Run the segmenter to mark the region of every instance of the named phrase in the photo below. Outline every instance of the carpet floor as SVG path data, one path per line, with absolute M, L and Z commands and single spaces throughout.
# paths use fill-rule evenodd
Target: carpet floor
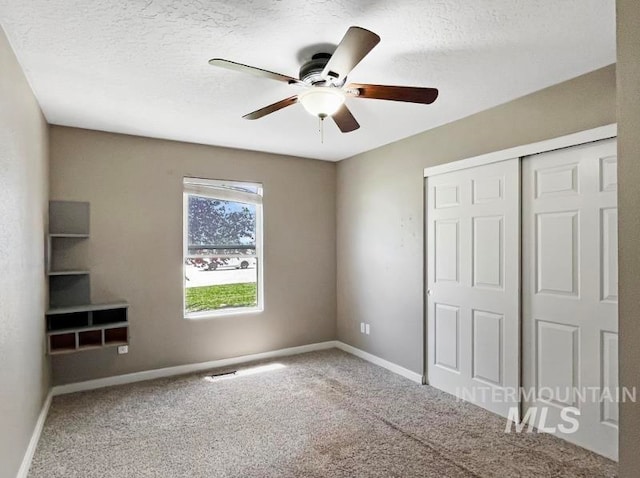
M 428 386 L 422 386 L 338 350 L 327 350 L 232 368 L 242 373 L 227 378 L 205 379 L 205 373 L 162 379 L 55 397 L 28 477 L 102 477 L 403 477 L 467 478 L 472 477 L 617 477 L 616 463 L 549 435 L 533 433 L 504 433 L 505 420 L 471 404 L 456 401 L 453 397 Z

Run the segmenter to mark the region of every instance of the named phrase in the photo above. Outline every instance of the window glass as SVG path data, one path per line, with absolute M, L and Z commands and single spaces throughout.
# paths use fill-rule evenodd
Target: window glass
M 225 313 L 261 309 L 261 192 L 261 186 L 242 183 L 236 188 L 230 183 L 209 182 L 205 183 L 185 180 L 185 274 L 184 291 L 185 317 L 194 318 Z

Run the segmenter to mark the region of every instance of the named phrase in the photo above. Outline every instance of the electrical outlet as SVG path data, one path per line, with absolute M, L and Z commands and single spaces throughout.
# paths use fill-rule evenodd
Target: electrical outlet
M 128 345 L 120 345 L 122 346 L 118 346 L 117 349 L 118 354 L 127 354 L 128 352 Z
M 360 332 L 364 334 L 365 332 L 365 323 L 361 322 L 360 325 Z
M 370 333 L 370 324 L 366 323 L 368 324 L 365 324 L 365 332 L 368 336 Z

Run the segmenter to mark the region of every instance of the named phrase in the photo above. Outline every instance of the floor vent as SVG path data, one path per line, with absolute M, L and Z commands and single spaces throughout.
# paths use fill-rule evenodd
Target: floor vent
M 214 380 L 224 378 L 229 378 L 230 376 L 234 376 L 237 374 L 237 370 L 232 370 L 234 371 L 230 371 L 214 374 L 209 375 L 206 377 L 210 380 Z

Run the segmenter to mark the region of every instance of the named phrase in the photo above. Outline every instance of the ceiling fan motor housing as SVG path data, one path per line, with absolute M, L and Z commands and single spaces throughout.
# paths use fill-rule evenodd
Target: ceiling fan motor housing
M 328 53 L 317 53 L 312 56 L 312 58 L 301 66 L 299 73 L 300 80 L 310 85 L 321 85 L 325 84 L 327 80 L 321 76 L 321 74 L 332 55 Z

